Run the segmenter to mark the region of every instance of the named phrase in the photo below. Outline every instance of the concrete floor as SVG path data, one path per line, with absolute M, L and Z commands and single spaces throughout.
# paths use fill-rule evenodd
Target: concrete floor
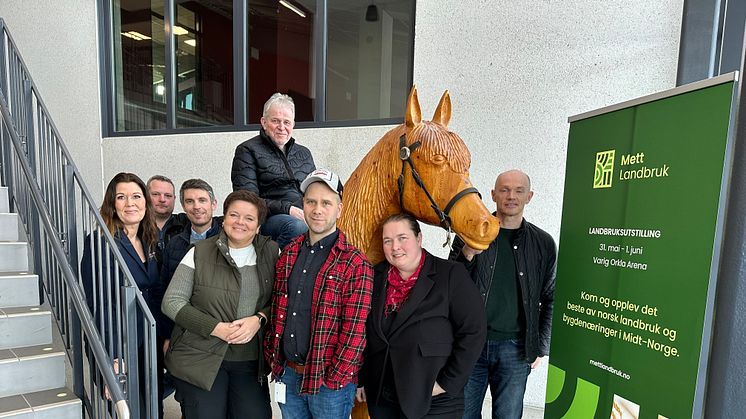
M 165 419 L 180 419 L 181 416 L 178 403 L 174 399 L 172 395 L 164 401 Z M 525 406 L 524 409 L 523 419 L 543 419 L 543 415 L 544 411 L 543 408 Z M 483 418 L 490 418 L 490 399 L 486 397 L 482 415 Z M 277 404 L 272 402 L 273 416 L 275 418 L 282 418 Z

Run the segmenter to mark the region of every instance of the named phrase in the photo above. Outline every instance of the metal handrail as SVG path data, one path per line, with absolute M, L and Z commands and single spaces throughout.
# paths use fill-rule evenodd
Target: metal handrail
M 0 17 L 0 132 L 2 152 L 2 178 L 8 187 L 12 205 L 23 221 L 32 249 L 33 264 L 53 311 L 72 364 L 75 394 L 82 399 L 89 417 L 158 417 L 157 413 L 155 320 L 102 218 L 49 113 L 4 21 Z M 82 273 L 88 271 L 95 295 L 84 295 Z M 78 256 L 82 247 L 90 258 L 78 265 Z M 122 370 L 115 371 L 113 360 L 121 360 Z M 88 359 L 87 376 L 84 370 L 84 358 Z M 105 396 L 104 387 L 108 389 L 110 400 Z
M 70 299 L 76 312 L 80 317 L 80 325 L 83 329 L 83 333 L 87 336 L 98 336 L 91 313 L 85 303 L 85 299 L 69 264 L 62 264 L 61 267 L 68 290 L 72 294 Z M 125 418 L 129 417 L 128 409 L 123 391 L 119 386 L 113 368 L 100 368 L 106 384 L 110 389 L 120 417 Z M 109 365 L 109 359 L 99 338 L 98 341 L 91 339 L 91 348 L 97 364 L 102 365 Z M 45 208 L 40 189 L 33 181 L 27 181 L 32 200 L 37 210 Z M 57 259 L 67 261 L 67 256 L 60 240 L 51 239 L 50 243 Z M 8 130 L 11 142 L 18 157 L 23 155 L 23 148 L 17 133 L 12 130 Z M 50 214 L 42 209 L 38 214 L 47 232 L 54 231 Z M 18 164 L 26 179 L 33 179 L 32 171 L 27 161 L 19 157 Z M 0 110 L 4 122 L 11 119 L 7 104 L 0 94 Z

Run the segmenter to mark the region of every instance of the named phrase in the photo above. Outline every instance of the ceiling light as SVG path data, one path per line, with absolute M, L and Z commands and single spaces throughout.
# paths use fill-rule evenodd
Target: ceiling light
M 165 86 L 161 84 L 160 85 L 156 85 L 155 90 L 157 95 L 162 96 L 165 94 Z
M 306 14 L 302 11 L 296 6 L 289 2 L 285 0 L 279 0 L 279 3 L 295 13 L 304 18 L 306 17 Z
M 196 47 L 196 39 L 187 39 L 189 40 L 185 40 L 184 43 L 193 47 Z
M 173 27 L 173 34 L 178 36 L 179 35 L 185 35 L 189 33 L 186 29 L 178 25 Z
M 140 33 L 136 31 L 130 31 L 126 32 L 122 32 L 121 34 L 126 37 L 133 39 L 137 41 L 148 40 L 152 39 L 152 38 L 146 35 Z

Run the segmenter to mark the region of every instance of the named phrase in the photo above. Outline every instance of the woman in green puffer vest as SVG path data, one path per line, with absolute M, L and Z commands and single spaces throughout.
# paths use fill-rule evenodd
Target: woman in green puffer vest
M 176 397 L 181 404 L 185 418 L 271 418 L 270 400 L 262 351 L 263 328 L 269 315 L 271 294 L 279 250 L 275 242 L 256 233 L 267 215 L 266 203 L 255 194 L 241 189 L 228 195 L 223 206 L 224 220 L 221 234 L 197 243 L 186 255 L 176 270 L 163 299 L 162 312 L 175 321 L 175 325 L 165 359 L 167 368 L 175 379 Z

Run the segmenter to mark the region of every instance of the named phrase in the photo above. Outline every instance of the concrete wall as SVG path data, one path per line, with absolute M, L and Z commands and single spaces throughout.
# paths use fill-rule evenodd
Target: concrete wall
M 171 178 L 178 187 L 185 180 L 192 177 L 201 177 L 213 186 L 222 212 L 222 199 L 232 191 L 230 176 L 232 160 L 236 146 L 242 142 L 258 134 L 258 131 L 244 132 L 197 134 L 145 137 L 107 138 L 103 143 L 104 169 L 104 179 L 109 179 L 121 171 L 131 171 L 138 174 L 145 180 L 155 174 L 163 174 Z M 294 136 L 299 142 L 312 150 L 317 167 L 330 167 L 346 179 L 374 142 L 392 127 L 389 126 L 314 129 L 294 130 Z
M 422 0 L 417 3 L 414 75 L 425 119 L 430 119 L 442 91 L 449 88 L 454 106 L 450 128 L 461 135 L 472 152 L 472 179 L 492 209 L 488 194 L 499 171 L 520 167 L 531 175 L 536 194 L 527 209 L 527 218 L 546 229 L 558 239 L 569 116 L 675 86 L 675 78 L 683 0 L 598 0 L 539 1 L 475 0 L 462 3 Z M 121 170 L 133 171 L 146 178 L 157 172 L 171 176 L 177 184 L 189 177 L 200 176 L 212 184 L 221 200 L 230 190 L 230 166 L 235 146 L 257 133 L 253 132 L 116 138 L 105 138 L 99 148 L 100 132 L 95 8 L 92 1 L 40 1 L 1 0 L 0 15 L 6 19 L 65 138 L 92 189 L 100 192 L 102 164 L 104 181 Z M 329 166 L 346 178 L 372 145 L 390 126 L 295 130 L 295 137 L 313 151 L 318 166 Z M 537 407 L 543 403 L 547 362 L 530 376 L 526 403 Z M 426 248 L 442 256 L 443 233 L 435 229 L 426 229 Z
M 526 212 L 527 218 L 543 227 L 558 239 L 562 204 L 565 158 L 569 116 L 654 92 L 674 87 L 683 0 L 650 2 L 643 0 L 601 2 L 590 0 L 525 2 L 493 1 L 473 1 L 463 8 L 443 7 L 442 1 L 422 0 L 417 3 L 414 74 L 424 118 L 429 120 L 442 92 L 447 88 L 452 96 L 453 112 L 450 128 L 461 135 L 472 152 L 472 180 L 492 209 L 489 193 L 498 172 L 518 167 L 531 175 L 535 195 Z M 172 176 L 177 182 L 198 174 L 216 187 L 216 193 L 223 198 L 230 189 L 230 164 L 235 146 L 255 132 L 157 137 L 104 139 L 104 178 L 122 170 L 132 170 L 147 177 L 157 171 Z M 369 148 L 390 127 L 297 129 L 294 136 L 313 151 L 318 166 L 329 166 L 346 178 Z M 531 374 L 525 403 L 535 406 L 543 406 L 546 369 L 546 362 Z M 444 232 L 434 228 L 425 230 L 427 249 L 444 256 Z
M 97 17 L 96 2 L 89 0 L 1 0 L 0 13 L 16 43 L 42 98 L 95 199 L 100 200 L 102 195 L 101 119 L 100 112 L 98 45 L 97 40 Z
M 525 170 L 532 178 L 535 195 L 526 212 L 526 217 L 544 228 L 558 239 L 561 210 L 569 116 L 646 94 L 674 87 L 683 0 L 650 2 L 643 0 L 613 1 L 576 0 L 564 1 L 520 1 L 469 1 L 471 7 L 447 8 L 434 1 L 418 1 L 415 46 L 415 79 L 423 107 L 433 107 L 444 88 L 451 91 L 454 114 L 450 127 L 462 136 L 472 151 L 472 180 L 486 198 L 497 173 L 514 167 Z M 525 403 L 532 405 L 543 405 L 546 368 L 546 363 L 531 375 Z

